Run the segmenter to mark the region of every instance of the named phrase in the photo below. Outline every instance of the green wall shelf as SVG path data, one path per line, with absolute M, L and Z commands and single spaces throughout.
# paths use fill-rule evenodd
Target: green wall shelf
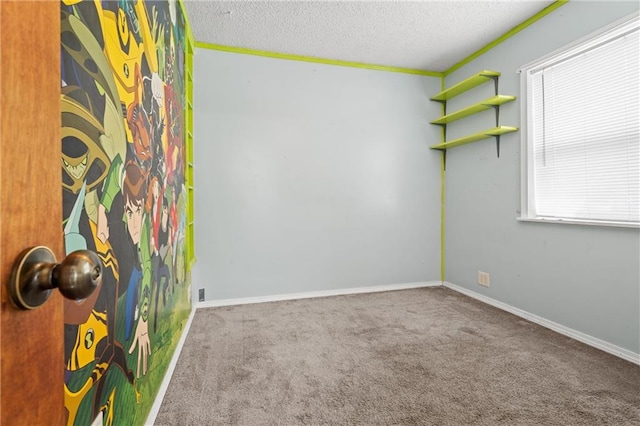
M 497 80 L 501 73 L 500 72 L 484 70 L 441 92 L 431 98 L 432 101 L 445 101 L 491 80 Z
M 443 151 L 443 163 L 446 168 L 446 150 L 452 148 L 493 137 L 496 141 L 497 156 L 500 157 L 500 135 L 517 131 L 517 127 L 499 125 L 500 105 L 516 100 L 515 96 L 498 94 L 498 79 L 501 73 L 496 71 L 483 70 L 432 97 L 431 100 L 441 103 L 443 107 L 443 115 L 429 123 L 442 126 L 443 130 L 442 142 L 429 148 Z M 456 121 L 489 109 L 495 109 L 495 127 L 452 140 L 447 140 L 447 126 Z M 491 97 L 463 108 L 454 112 L 447 114 L 447 101 L 461 94 L 490 81 L 494 81 L 495 94 Z
M 514 101 L 517 97 L 506 95 L 496 95 L 475 104 L 469 106 L 457 111 L 443 116 L 429 123 L 441 125 L 447 124 L 482 111 L 493 108 L 508 102 Z
M 504 126 L 498 126 L 493 128 L 455 139 L 432 146 L 429 148 L 439 150 L 443 150 L 489 138 L 499 136 L 508 133 L 517 131 L 518 127 Z

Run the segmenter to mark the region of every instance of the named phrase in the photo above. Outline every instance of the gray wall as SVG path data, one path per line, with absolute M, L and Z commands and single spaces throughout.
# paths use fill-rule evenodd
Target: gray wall
M 247 297 L 439 280 L 440 155 L 428 149 L 429 143 L 439 137 L 439 131 L 428 124 L 428 118 L 438 114 L 439 107 L 427 99 L 440 88 L 440 78 L 340 67 L 197 49 L 194 65 L 195 196 L 196 246 L 197 261 L 193 273 L 194 291 L 204 287 L 207 300 Z
M 520 205 L 520 132 L 503 137 L 501 157 L 496 159 L 495 143 L 488 140 L 452 149 L 448 152 L 446 176 L 446 280 L 453 283 L 636 353 L 640 353 L 640 234 L 637 229 L 516 222 Z M 638 2 L 570 2 L 446 78 L 447 87 L 483 69 L 500 71 L 500 93 L 519 95 L 519 75 L 515 72 L 519 67 L 625 16 L 638 9 Z M 454 137 L 493 126 L 493 114 L 488 112 L 451 126 L 450 137 Z M 520 106 L 518 100 L 501 109 L 501 124 L 520 126 Z M 455 101 L 464 104 L 485 96 L 494 89 L 488 84 Z M 476 284 L 478 270 L 489 272 L 491 276 L 491 287 L 487 289 Z

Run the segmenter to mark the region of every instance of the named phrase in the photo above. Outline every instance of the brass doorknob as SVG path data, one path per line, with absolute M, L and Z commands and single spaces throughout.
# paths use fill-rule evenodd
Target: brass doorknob
M 81 250 L 70 253 L 59 265 L 52 251 L 48 247 L 40 246 L 24 250 L 18 257 L 14 263 L 10 279 L 8 283 L 11 300 L 16 307 L 24 309 L 35 309 L 48 300 L 54 288 L 58 288 L 64 297 L 75 300 L 80 300 L 88 297 L 101 283 L 103 271 L 101 260 L 93 251 Z

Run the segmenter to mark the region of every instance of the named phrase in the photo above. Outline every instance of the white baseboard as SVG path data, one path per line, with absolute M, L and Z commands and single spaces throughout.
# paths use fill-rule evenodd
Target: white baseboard
M 180 339 L 175 349 L 168 367 L 149 414 L 144 425 L 153 425 L 159 412 L 165 395 L 168 388 L 179 357 L 183 347 L 196 311 L 195 307 L 192 307 L 191 311 L 181 335 Z
M 444 286 L 463 294 L 498 308 L 530 321 L 559 333 L 606 352 L 619 357 L 635 364 L 640 365 L 640 354 L 631 351 L 594 337 L 562 325 L 528 312 L 467 289 L 445 281 Z
M 428 281 L 422 282 L 364 287 L 306 292 L 274 295 L 255 297 L 231 299 L 223 299 L 199 302 L 196 305 L 196 309 L 214 307 L 261 303 L 310 298 L 335 296 L 352 294 L 369 293 L 411 289 L 416 288 L 442 286 L 442 281 Z

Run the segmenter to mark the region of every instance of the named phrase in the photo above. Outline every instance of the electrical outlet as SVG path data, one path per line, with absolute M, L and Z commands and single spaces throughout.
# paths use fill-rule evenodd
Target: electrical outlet
M 199 288 L 199 301 L 201 302 L 205 300 L 205 289 L 201 288 L 200 290 Z
M 491 286 L 490 285 L 490 274 L 486 272 L 478 271 L 478 284 L 487 287 Z

